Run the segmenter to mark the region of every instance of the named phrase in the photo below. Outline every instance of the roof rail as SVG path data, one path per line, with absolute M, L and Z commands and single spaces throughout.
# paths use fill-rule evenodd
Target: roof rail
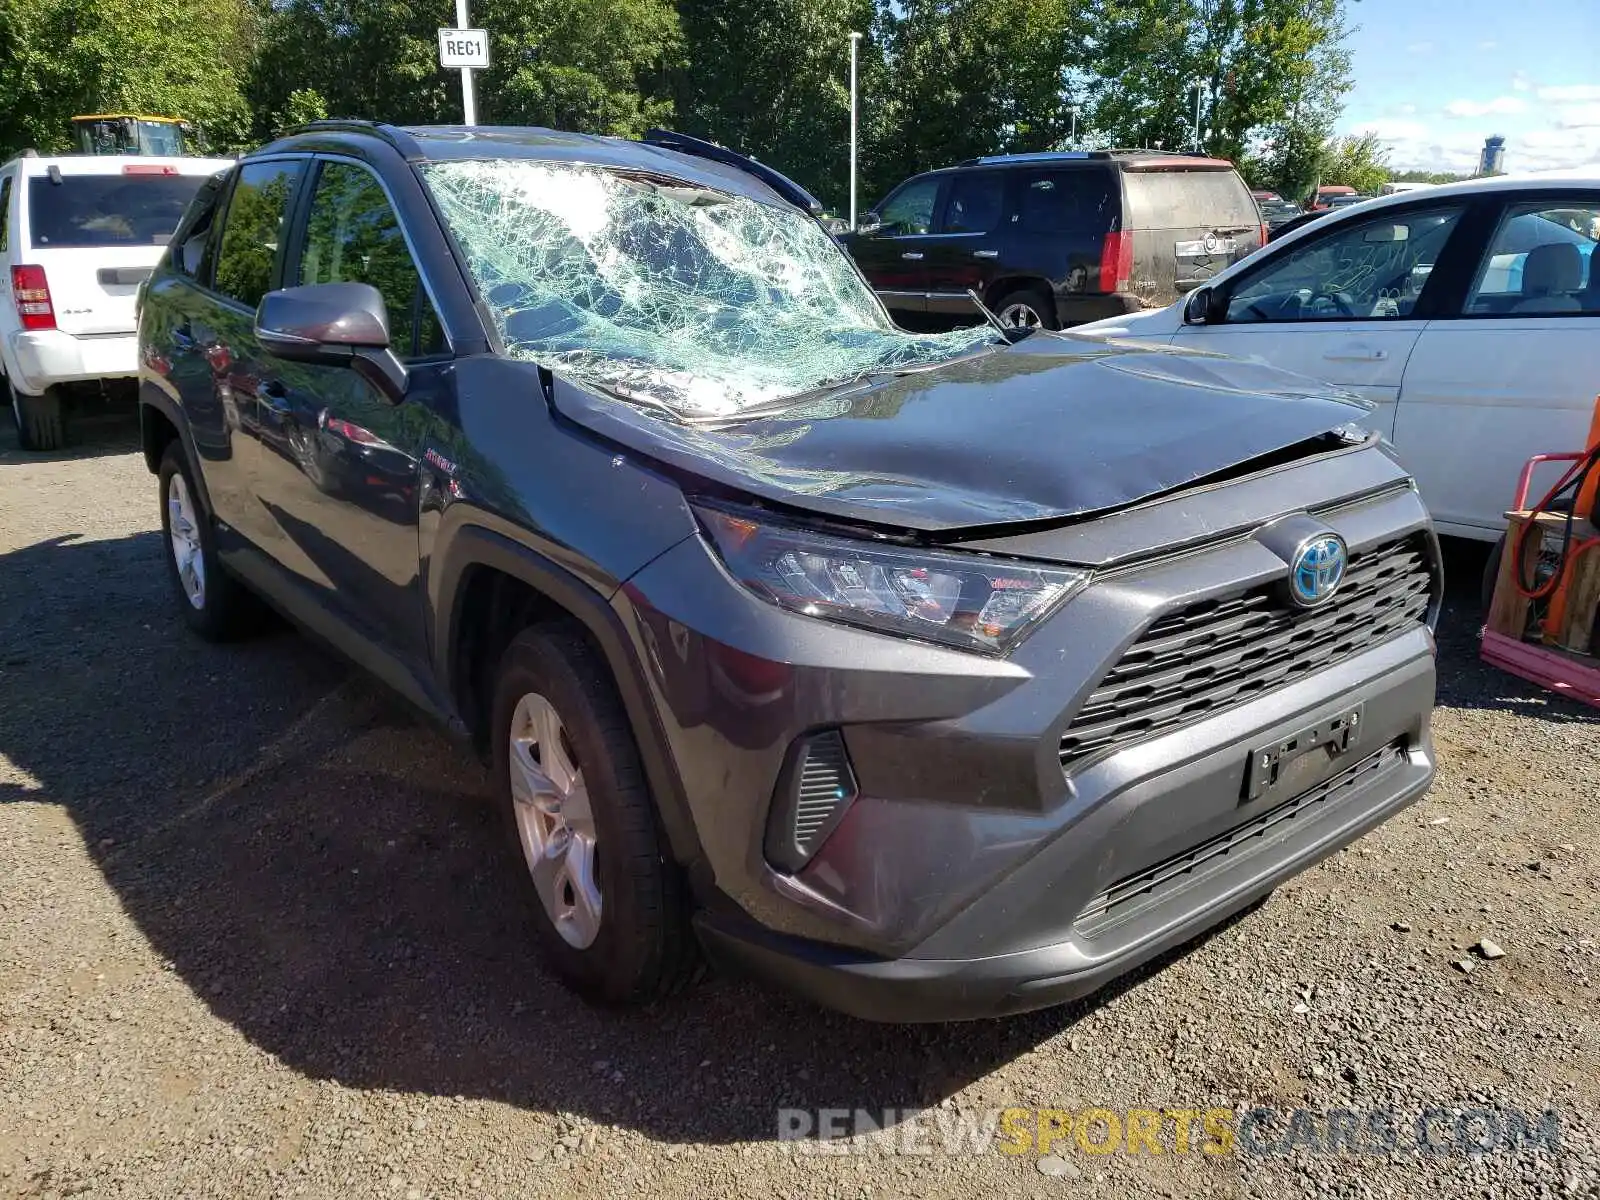
M 390 124 L 363 119 L 349 118 L 331 118 L 313 121 L 284 130 L 280 137 L 320 133 L 357 133 L 378 137 L 387 142 L 407 158 L 419 157 L 421 152 L 414 138 L 404 130 Z
M 821 215 L 824 206 L 812 194 L 780 172 L 754 159 L 711 142 L 673 131 L 653 128 L 646 131 L 640 141 L 645 144 L 728 165 L 752 175 L 765 184 L 786 201 L 812 216 Z
M 982 164 L 997 164 L 1056 161 L 1082 161 L 1096 156 L 1100 152 L 1080 151 L 1055 151 L 1023 152 L 980 156 L 963 160 L 955 165 L 968 166 Z

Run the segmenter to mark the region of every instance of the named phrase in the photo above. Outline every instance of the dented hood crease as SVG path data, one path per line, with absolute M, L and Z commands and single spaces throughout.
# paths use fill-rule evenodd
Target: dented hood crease
M 713 425 L 682 422 L 555 376 L 553 398 L 560 414 L 611 441 L 677 469 L 772 502 L 841 518 L 932 533 L 974 526 L 1080 518 L 1145 500 L 1362 419 L 1371 407 L 1354 395 L 1258 363 L 1067 336 L 1035 336 L 1006 349 L 936 369 L 878 380 L 774 411 Z

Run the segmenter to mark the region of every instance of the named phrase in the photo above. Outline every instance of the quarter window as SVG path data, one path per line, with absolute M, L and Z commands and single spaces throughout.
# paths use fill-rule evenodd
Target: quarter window
M 6 176 L 0 183 L 0 251 L 5 251 L 9 249 L 9 225 L 10 203 L 12 192 L 12 177 Z
M 254 309 L 271 286 L 274 266 L 281 243 L 287 210 L 303 166 L 298 160 L 246 164 L 241 170 L 227 209 L 215 270 L 215 290 Z
M 930 232 L 939 185 L 938 178 L 929 178 L 911 182 L 892 195 L 878 211 L 882 227 L 878 232 L 879 236 L 893 236 L 926 234 Z
M 1227 323 L 1405 319 L 1412 313 L 1442 249 L 1461 216 L 1461 208 L 1438 208 L 1426 210 L 1410 210 L 1353 223 L 1285 249 L 1244 281 L 1228 298 Z
M 387 310 L 393 347 L 401 357 L 435 354 L 446 349 L 441 324 L 427 296 L 396 215 L 381 184 L 369 170 L 351 163 L 327 162 L 321 166 L 312 197 L 297 282 L 303 284 L 354 282 L 370 284 L 381 293 Z
M 1465 310 L 1468 315 L 1600 315 L 1600 271 L 1595 270 L 1594 250 L 1600 234 L 1600 201 L 1543 202 L 1515 205 L 1508 210 L 1478 270 Z

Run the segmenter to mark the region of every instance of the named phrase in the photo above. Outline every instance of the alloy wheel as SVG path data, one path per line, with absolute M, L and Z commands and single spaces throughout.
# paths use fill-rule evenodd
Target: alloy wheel
M 198 514 L 182 474 L 173 474 L 169 480 L 167 505 L 170 544 L 179 579 L 188 600 L 195 609 L 203 609 L 205 602 L 205 564 L 198 523 Z
M 1019 301 L 1004 306 L 998 315 L 1002 326 L 1013 329 L 1039 329 L 1042 325 L 1042 321 L 1037 311 L 1031 306 L 1023 302 Z
M 570 738 L 556 709 L 544 696 L 531 693 L 518 700 L 510 725 L 510 781 L 517 829 L 526 864 L 544 909 L 561 937 L 577 950 L 591 946 L 600 932 L 603 908 L 596 848 L 596 829 L 583 774 Z

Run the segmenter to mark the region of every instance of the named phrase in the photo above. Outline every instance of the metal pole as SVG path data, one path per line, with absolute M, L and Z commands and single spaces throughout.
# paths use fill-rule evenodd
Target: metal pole
M 472 68 L 461 68 L 461 78 L 464 124 L 468 126 L 476 126 L 477 119 L 473 73 Z M 457 28 L 469 28 L 468 0 L 455 0 Z
M 857 228 L 857 169 L 858 147 L 858 103 L 857 99 L 858 61 L 858 48 L 862 33 L 851 31 L 850 36 L 850 145 L 849 153 L 850 197 L 849 225 L 852 232 Z
M 1196 96 L 1195 101 L 1195 110 L 1193 140 L 1193 148 L 1197 151 L 1201 149 L 1200 133 L 1201 109 L 1204 81 L 1197 79 L 1195 83 Z

